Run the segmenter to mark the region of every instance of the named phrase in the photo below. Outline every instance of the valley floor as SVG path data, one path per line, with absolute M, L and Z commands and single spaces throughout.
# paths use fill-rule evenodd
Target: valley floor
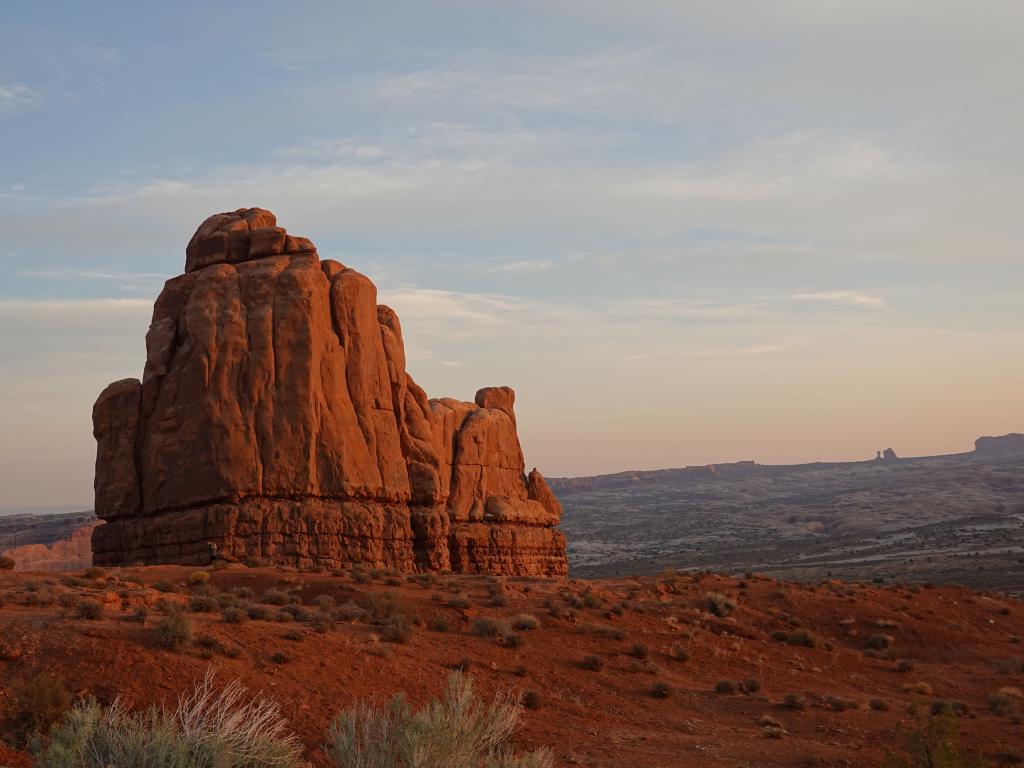
M 382 701 L 401 690 L 417 705 L 438 694 L 453 666 L 467 669 L 485 696 L 504 686 L 528 693 L 520 746 L 551 745 L 560 766 L 716 767 L 881 766 L 888 751 L 899 751 L 916 722 L 913 706 L 926 713 L 938 702 L 957 702 L 962 740 L 998 765 L 1024 761 L 1024 706 L 1009 689 L 1024 687 L 1024 605 L 1010 598 L 952 587 L 932 588 L 833 582 L 794 584 L 755 574 L 740 578 L 698 573 L 594 581 L 395 574 L 354 570 L 325 573 L 233 566 L 193 576 L 193 568 L 163 566 L 65 574 L 0 572 L 0 739 L 0 765 L 28 766 L 23 690 L 42 671 L 57 674 L 75 697 L 122 698 L 139 707 L 173 702 L 212 666 L 223 683 L 235 678 L 279 701 L 315 766 L 327 765 L 318 747 L 332 715 L 363 697 Z M 192 624 L 192 640 L 176 651 L 159 647 L 155 628 L 166 615 L 181 610 Z M 411 632 L 395 631 L 395 615 L 410 619 Z

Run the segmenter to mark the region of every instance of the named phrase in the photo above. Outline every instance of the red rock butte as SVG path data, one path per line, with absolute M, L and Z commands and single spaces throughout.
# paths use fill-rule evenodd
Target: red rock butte
M 147 358 L 142 379 L 115 381 L 101 393 L 92 411 L 96 441 L 95 514 L 105 522 L 92 533 L 93 561 L 98 565 L 206 563 L 214 556 L 300 566 L 354 563 L 403 571 L 450 570 L 457 572 L 557 576 L 567 573 L 565 538 L 556 528 L 562 508 L 536 468 L 527 475 L 513 412 L 514 392 L 505 386 L 480 389 L 473 403 L 444 398 L 431 400 L 407 373 L 402 332 L 396 312 L 376 302 L 376 287 L 367 277 L 335 261 L 320 259 L 311 240 L 287 234 L 269 211 L 253 208 L 214 215 L 203 222 L 187 246 L 185 273 L 168 281 L 158 298 L 146 338 Z

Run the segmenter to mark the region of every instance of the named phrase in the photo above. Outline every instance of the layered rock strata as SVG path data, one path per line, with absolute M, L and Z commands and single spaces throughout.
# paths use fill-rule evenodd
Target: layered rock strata
M 157 300 L 146 340 L 147 356 L 142 382 L 131 378 L 108 385 L 93 407 L 94 434 L 98 443 L 95 483 L 97 516 L 106 522 L 92 534 L 95 564 L 202 563 L 214 556 L 240 560 L 253 558 L 297 566 L 354 563 L 405 571 L 438 569 L 493 574 L 565 575 L 567 568 L 564 536 L 556 528 L 562 508 L 537 470 L 527 475 L 516 428 L 513 391 L 506 387 L 480 389 L 473 403 L 428 398 L 407 372 L 401 325 L 394 311 L 376 302 L 376 287 L 367 277 L 335 261 L 320 259 L 309 239 L 288 235 L 269 211 L 253 208 L 215 215 L 203 222 L 187 246 L 185 273 L 168 281 Z

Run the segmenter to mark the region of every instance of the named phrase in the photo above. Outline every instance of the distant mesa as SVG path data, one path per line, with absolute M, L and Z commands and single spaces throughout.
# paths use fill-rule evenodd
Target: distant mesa
M 401 326 L 394 310 L 376 303 L 376 287 L 367 277 L 335 261 L 320 259 L 310 239 L 289 235 L 268 210 L 251 208 L 213 215 L 201 224 L 187 246 L 185 273 L 168 281 L 156 302 L 146 341 L 147 357 L 142 380 L 126 379 L 107 386 L 93 407 L 94 434 L 98 443 L 95 482 L 95 514 L 105 522 L 92 533 L 93 560 L 100 565 L 209 562 L 212 557 L 305 566 L 356 563 L 404 571 L 447 569 L 458 572 L 563 576 L 567 571 L 565 538 L 557 529 L 562 507 L 537 469 L 527 474 L 516 427 L 513 390 L 506 387 L 481 388 L 473 402 L 429 398 L 408 374 Z
M 975 442 L 975 451 L 980 454 L 992 455 L 1001 454 L 1024 454 L 1024 434 L 1016 433 L 1012 433 L 997 437 L 985 436 L 978 438 Z
M 882 451 L 878 451 L 876 455 L 876 460 L 895 460 L 898 458 L 895 452 L 892 448 L 887 448 Z

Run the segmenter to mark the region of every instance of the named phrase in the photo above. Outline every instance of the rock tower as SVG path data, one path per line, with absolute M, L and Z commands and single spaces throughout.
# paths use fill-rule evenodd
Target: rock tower
M 568 572 L 564 536 L 556 528 L 562 508 L 536 468 L 527 475 L 513 411 L 515 393 L 505 386 L 480 389 L 473 403 L 429 398 L 407 373 L 401 325 L 394 311 L 376 302 L 376 287 L 367 277 L 337 262 L 320 259 L 311 240 L 287 234 L 271 212 L 254 207 L 210 216 L 187 245 L 185 273 L 168 281 L 157 300 L 146 340 L 147 356 L 143 378 L 117 381 L 103 390 L 92 411 L 96 441 L 95 514 L 105 522 L 92 533 L 93 559 L 99 565 L 208 562 L 212 555 L 242 561 L 252 558 L 296 566 L 354 563 L 405 571 L 450 569 L 455 572 L 557 576 Z

